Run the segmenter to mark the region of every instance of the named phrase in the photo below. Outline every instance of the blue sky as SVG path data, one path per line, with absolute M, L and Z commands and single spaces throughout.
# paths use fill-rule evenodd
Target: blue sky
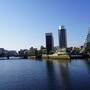
M 52 32 L 54 37 L 54 45 L 57 46 L 58 44 L 58 26 L 63 25 L 61 24 L 65 25 L 66 31 L 67 29 L 67 34 L 68 46 L 78 46 L 83 45 L 84 42 L 88 31 L 88 27 L 90 26 L 90 0 L 0 0 L 0 45 L 1 49 L 2 47 L 6 49 L 15 49 L 17 50 L 25 48 L 29 49 L 32 46 L 39 48 L 42 45 L 46 46 L 45 45 L 45 33 L 48 32 Z

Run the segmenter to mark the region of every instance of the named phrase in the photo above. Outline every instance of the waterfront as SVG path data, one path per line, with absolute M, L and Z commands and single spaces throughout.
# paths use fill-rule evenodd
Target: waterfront
M 70 60 L 65 61 L 59 60 L 60 61 L 55 60 L 51 61 L 41 60 L 29 60 L 23 59 L 21 60 L 0 60 L 0 90 L 61 90 L 79 90 L 89 90 L 90 88 L 90 61 L 84 60 L 76 60 L 68 61 Z

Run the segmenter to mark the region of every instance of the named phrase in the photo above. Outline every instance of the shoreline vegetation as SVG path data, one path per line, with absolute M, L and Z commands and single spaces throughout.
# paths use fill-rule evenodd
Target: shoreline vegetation
M 86 59 L 90 58 L 90 52 L 86 50 L 88 52 L 81 53 L 80 51 L 82 50 L 79 48 L 75 48 L 77 47 L 72 48 L 71 46 L 71 48 L 59 49 L 55 49 L 52 51 L 49 52 L 51 53 L 47 53 L 47 48 L 46 48 L 42 46 L 41 47 L 39 50 L 36 48 L 31 47 L 28 51 L 28 49 L 23 49 L 25 50 L 22 49 L 19 51 L 18 52 L 14 51 L 9 51 L 5 52 L 7 51 L 3 49 L 2 48 L 0 54 L 0 58 L 5 57 L 7 58 L 5 59 L 12 59 L 10 58 L 14 57 L 22 59 L 51 59 L 54 60 L 52 59 L 56 60 L 54 59 L 59 60 L 63 60 L 78 59 Z

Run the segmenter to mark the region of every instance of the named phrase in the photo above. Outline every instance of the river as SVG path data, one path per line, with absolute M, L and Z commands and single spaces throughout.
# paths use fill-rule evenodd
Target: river
M 0 60 L 0 90 L 90 90 L 90 61 L 86 60 L 79 60 L 81 59 L 75 60 L 70 60 L 72 61 L 66 60 L 68 61 L 62 60 L 48 60 L 50 61 L 44 60 L 38 60 L 22 59 L 18 59 L 14 60 L 14 59 L 12 60 Z

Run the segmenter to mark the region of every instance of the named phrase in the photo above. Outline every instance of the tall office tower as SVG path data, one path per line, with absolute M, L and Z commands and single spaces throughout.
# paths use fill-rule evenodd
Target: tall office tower
M 58 30 L 59 40 L 59 48 L 63 49 L 61 48 L 67 48 L 67 43 L 66 32 L 65 28 L 62 24 L 61 28 L 60 26 Z
M 47 54 L 48 54 L 53 50 L 54 44 L 53 37 L 52 33 L 46 33 L 46 44 Z

